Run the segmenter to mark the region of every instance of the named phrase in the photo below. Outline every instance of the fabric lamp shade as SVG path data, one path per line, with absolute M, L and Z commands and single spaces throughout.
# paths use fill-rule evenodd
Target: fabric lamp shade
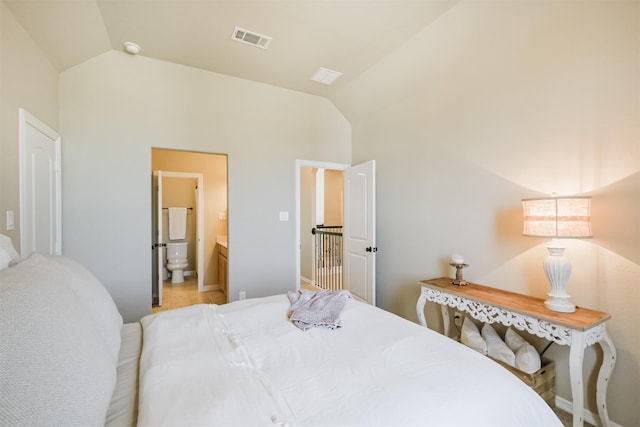
M 527 236 L 554 238 L 587 238 L 592 237 L 590 218 L 590 211 L 591 197 L 567 197 L 563 198 L 547 197 L 546 198 L 522 199 L 524 219 L 523 224 L 523 234 Z

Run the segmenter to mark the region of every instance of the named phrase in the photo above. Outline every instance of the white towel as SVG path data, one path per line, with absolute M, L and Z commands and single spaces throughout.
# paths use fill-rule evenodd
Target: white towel
M 169 223 L 169 240 L 181 240 L 186 238 L 187 209 L 183 207 L 168 207 Z

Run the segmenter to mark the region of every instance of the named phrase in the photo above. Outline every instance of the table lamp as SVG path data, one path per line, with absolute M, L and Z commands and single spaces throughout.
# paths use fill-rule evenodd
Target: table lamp
M 549 254 L 543 264 L 544 270 L 551 285 L 551 290 L 548 294 L 549 299 L 545 302 L 545 306 L 552 311 L 571 313 L 575 312 L 575 305 L 569 301 L 570 296 L 566 293 L 566 285 L 571 274 L 572 267 L 570 262 L 564 255 L 564 248 L 560 239 L 571 238 L 592 238 L 590 219 L 590 207 L 591 197 L 546 197 L 538 198 L 522 199 L 523 213 L 523 235 L 527 236 L 552 238 L 551 243 L 547 247 Z

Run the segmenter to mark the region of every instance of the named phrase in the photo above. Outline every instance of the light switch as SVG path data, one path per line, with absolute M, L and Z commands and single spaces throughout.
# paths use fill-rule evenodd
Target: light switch
M 280 221 L 288 221 L 289 219 L 289 212 L 287 211 L 283 211 L 279 212 L 279 217 Z
M 12 210 L 8 210 L 6 213 L 6 229 L 7 231 L 14 230 L 14 211 Z

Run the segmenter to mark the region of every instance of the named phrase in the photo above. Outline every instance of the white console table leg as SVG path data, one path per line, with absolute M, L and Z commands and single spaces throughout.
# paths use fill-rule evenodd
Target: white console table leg
M 604 427 L 609 427 L 611 423 L 608 416 L 608 412 L 606 403 L 606 399 L 608 384 L 610 378 L 616 362 L 616 350 L 613 342 L 605 330 L 600 344 L 603 350 L 603 362 L 600 368 L 598 376 L 596 393 L 596 397 L 598 408 L 598 412 L 601 423 Z
M 419 321 L 422 326 L 427 327 L 426 318 L 425 319 L 424 308 L 427 300 L 426 297 L 422 291 L 421 294 L 417 302 L 416 308 L 417 316 Z
M 443 330 L 444 336 L 449 337 L 450 324 L 450 320 L 449 311 L 447 306 L 443 304 L 442 306 L 441 304 L 441 308 L 443 323 Z
M 584 337 L 584 332 L 574 330 L 572 334 L 569 362 L 573 412 L 573 427 L 583 427 L 583 422 L 584 395 L 583 382 L 583 364 L 585 344 Z

